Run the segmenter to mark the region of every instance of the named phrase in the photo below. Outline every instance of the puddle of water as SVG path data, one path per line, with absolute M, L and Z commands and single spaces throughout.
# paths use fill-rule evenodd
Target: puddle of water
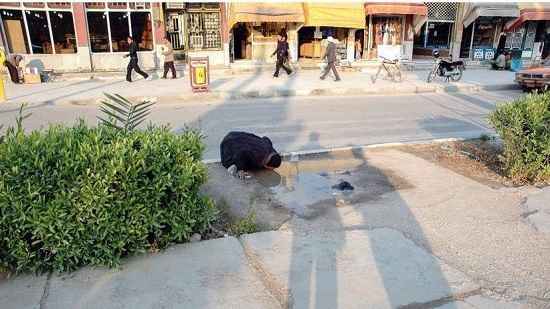
M 279 201 L 287 208 L 299 216 L 304 217 L 313 217 L 320 209 L 316 209 L 322 204 L 333 204 L 334 199 L 331 180 L 328 177 L 301 167 L 301 163 L 296 162 L 286 162 L 276 171 L 263 171 L 255 175 L 259 182 L 263 185 L 269 188 Z
M 296 157 L 292 157 L 290 161 L 283 162 L 282 166 L 275 171 L 263 171 L 255 174 L 256 179 L 265 187 L 269 188 L 273 195 L 286 207 L 299 216 L 308 218 L 315 217 L 330 208 L 350 205 L 376 198 L 385 193 L 396 189 L 395 183 L 385 173 L 374 167 L 368 165 L 366 159 L 352 155 L 328 154 L 308 158 L 300 160 Z M 332 187 L 343 181 L 349 182 L 355 189 L 351 191 L 341 191 Z

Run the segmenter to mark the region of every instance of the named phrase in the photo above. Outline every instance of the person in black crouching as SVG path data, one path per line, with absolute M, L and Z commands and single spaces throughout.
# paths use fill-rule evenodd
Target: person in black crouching
M 254 171 L 264 169 L 274 169 L 279 167 L 282 161 L 281 157 L 273 147 L 271 140 L 267 137 L 260 137 L 250 133 L 244 132 L 229 132 L 224 138 L 220 145 L 220 149 L 222 165 L 228 169 L 229 173 L 242 179 L 247 171 Z

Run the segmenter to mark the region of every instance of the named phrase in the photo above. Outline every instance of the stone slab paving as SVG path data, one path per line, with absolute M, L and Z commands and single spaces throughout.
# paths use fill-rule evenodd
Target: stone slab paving
M 120 270 L 112 270 L 92 268 L 85 268 L 72 274 L 54 275 L 50 280 L 47 298 L 42 301 L 47 309 L 81 308 L 126 308 L 130 309 L 149 308 L 236 308 L 241 309 L 280 308 L 279 304 L 269 293 L 248 263 L 240 243 L 235 237 L 224 238 L 172 247 L 159 254 L 131 258 L 123 264 Z M 19 308 L 8 301 L 8 308 Z M 16 298 L 10 297 L 10 301 Z
M 497 300 L 486 297 L 480 295 L 476 295 L 465 299 L 462 301 L 458 301 L 446 304 L 436 308 L 441 309 L 518 309 L 527 308 L 527 306 L 516 302 L 509 302 Z
M 528 197 L 524 205 L 525 211 L 523 215 L 528 221 L 531 224 L 539 231 L 546 234 L 550 235 L 550 187 L 546 187 L 539 192 L 531 195 Z
M 0 308 L 5 309 L 39 309 L 41 306 L 41 302 L 47 281 L 47 275 L 41 276 L 24 275 L 14 278 L 0 281 Z
M 370 231 L 364 230 L 359 231 L 323 232 L 303 234 L 282 231 L 258 233 L 244 236 L 243 240 L 246 250 L 270 273 L 280 286 L 284 286 L 289 292 L 289 302 L 294 308 L 394 308 L 414 303 L 425 303 L 453 295 L 475 291 L 480 287 L 463 274 L 417 246 L 402 234 L 392 229 L 378 229 Z

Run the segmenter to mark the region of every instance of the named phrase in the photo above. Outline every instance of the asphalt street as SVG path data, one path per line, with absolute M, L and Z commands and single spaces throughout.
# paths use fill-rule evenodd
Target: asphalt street
M 445 138 L 473 138 L 485 133 L 493 133 L 486 118 L 498 103 L 503 103 L 521 95 L 520 91 L 500 91 L 494 92 L 432 94 L 344 97 L 295 97 L 268 99 L 252 99 L 225 101 L 180 101 L 158 102 L 150 115 L 150 121 L 156 124 L 169 124 L 176 132 L 188 127 L 201 129 L 206 139 L 207 149 L 204 159 L 216 159 L 219 155 L 218 144 L 226 133 L 232 130 L 243 130 L 270 137 L 278 150 L 282 152 L 385 143 L 420 141 Z M 47 104 L 32 105 L 32 98 L 28 109 L 33 115 L 25 121 L 24 125 L 27 130 L 47 127 L 51 123 L 73 123 L 80 117 L 92 124 L 96 123 L 97 105 Z M 16 104 L 0 104 L 0 124 L 13 125 L 18 109 Z

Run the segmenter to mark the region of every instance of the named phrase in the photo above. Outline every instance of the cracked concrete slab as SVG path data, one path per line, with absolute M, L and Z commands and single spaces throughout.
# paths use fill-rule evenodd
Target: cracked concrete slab
M 528 196 L 527 200 L 524 205 L 523 205 L 525 209 L 524 216 L 528 222 L 534 226 L 538 231 L 550 235 L 550 187 L 546 187 L 539 192 Z
M 51 278 L 50 292 L 45 304 L 47 308 L 126 308 L 130 309 L 151 308 L 237 308 L 241 309 L 280 308 L 279 304 L 266 289 L 248 264 L 241 245 L 237 239 L 231 237 L 176 246 L 161 253 L 132 258 L 124 263 L 119 271 L 100 268 L 86 268 L 70 274 L 56 275 Z
M 530 308 L 529 306 L 516 302 L 511 302 L 499 300 L 491 298 L 481 295 L 474 295 L 476 296 L 469 297 L 461 301 L 457 301 L 445 304 L 445 305 L 437 307 L 439 309 L 521 309 Z
M 23 275 L 17 277 L 5 280 L 0 283 L 0 307 L 3 309 L 37 309 L 41 308 L 40 304 L 47 281 L 47 275 L 38 276 L 28 275 Z
M 391 229 L 377 229 L 375 230 L 334 231 L 326 232 L 321 230 L 308 233 L 301 233 L 289 231 L 273 231 L 246 235 L 241 238 L 246 250 L 278 283 L 289 291 L 292 308 L 394 308 L 412 303 L 423 303 L 457 294 L 478 290 L 479 286 L 465 275 L 416 245 L 401 233 Z
M 295 217 L 280 229 L 307 232 L 389 228 L 400 231 L 416 243 L 491 290 L 498 289 L 510 299 L 525 297 L 544 298 L 550 282 L 550 237 L 533 229 L 522 217 L 522 210 L 519 206 L 525 198 L 524 189 L 494 189 L 415 156 L 393 149 L 366 150 L 363 155 L 365 163 L 382 171 L 388 171 L 403 178 L 411 187 L 385 193 L 378 199 L 342 207 L 335 207 L 320 217 L 310 220 Z

